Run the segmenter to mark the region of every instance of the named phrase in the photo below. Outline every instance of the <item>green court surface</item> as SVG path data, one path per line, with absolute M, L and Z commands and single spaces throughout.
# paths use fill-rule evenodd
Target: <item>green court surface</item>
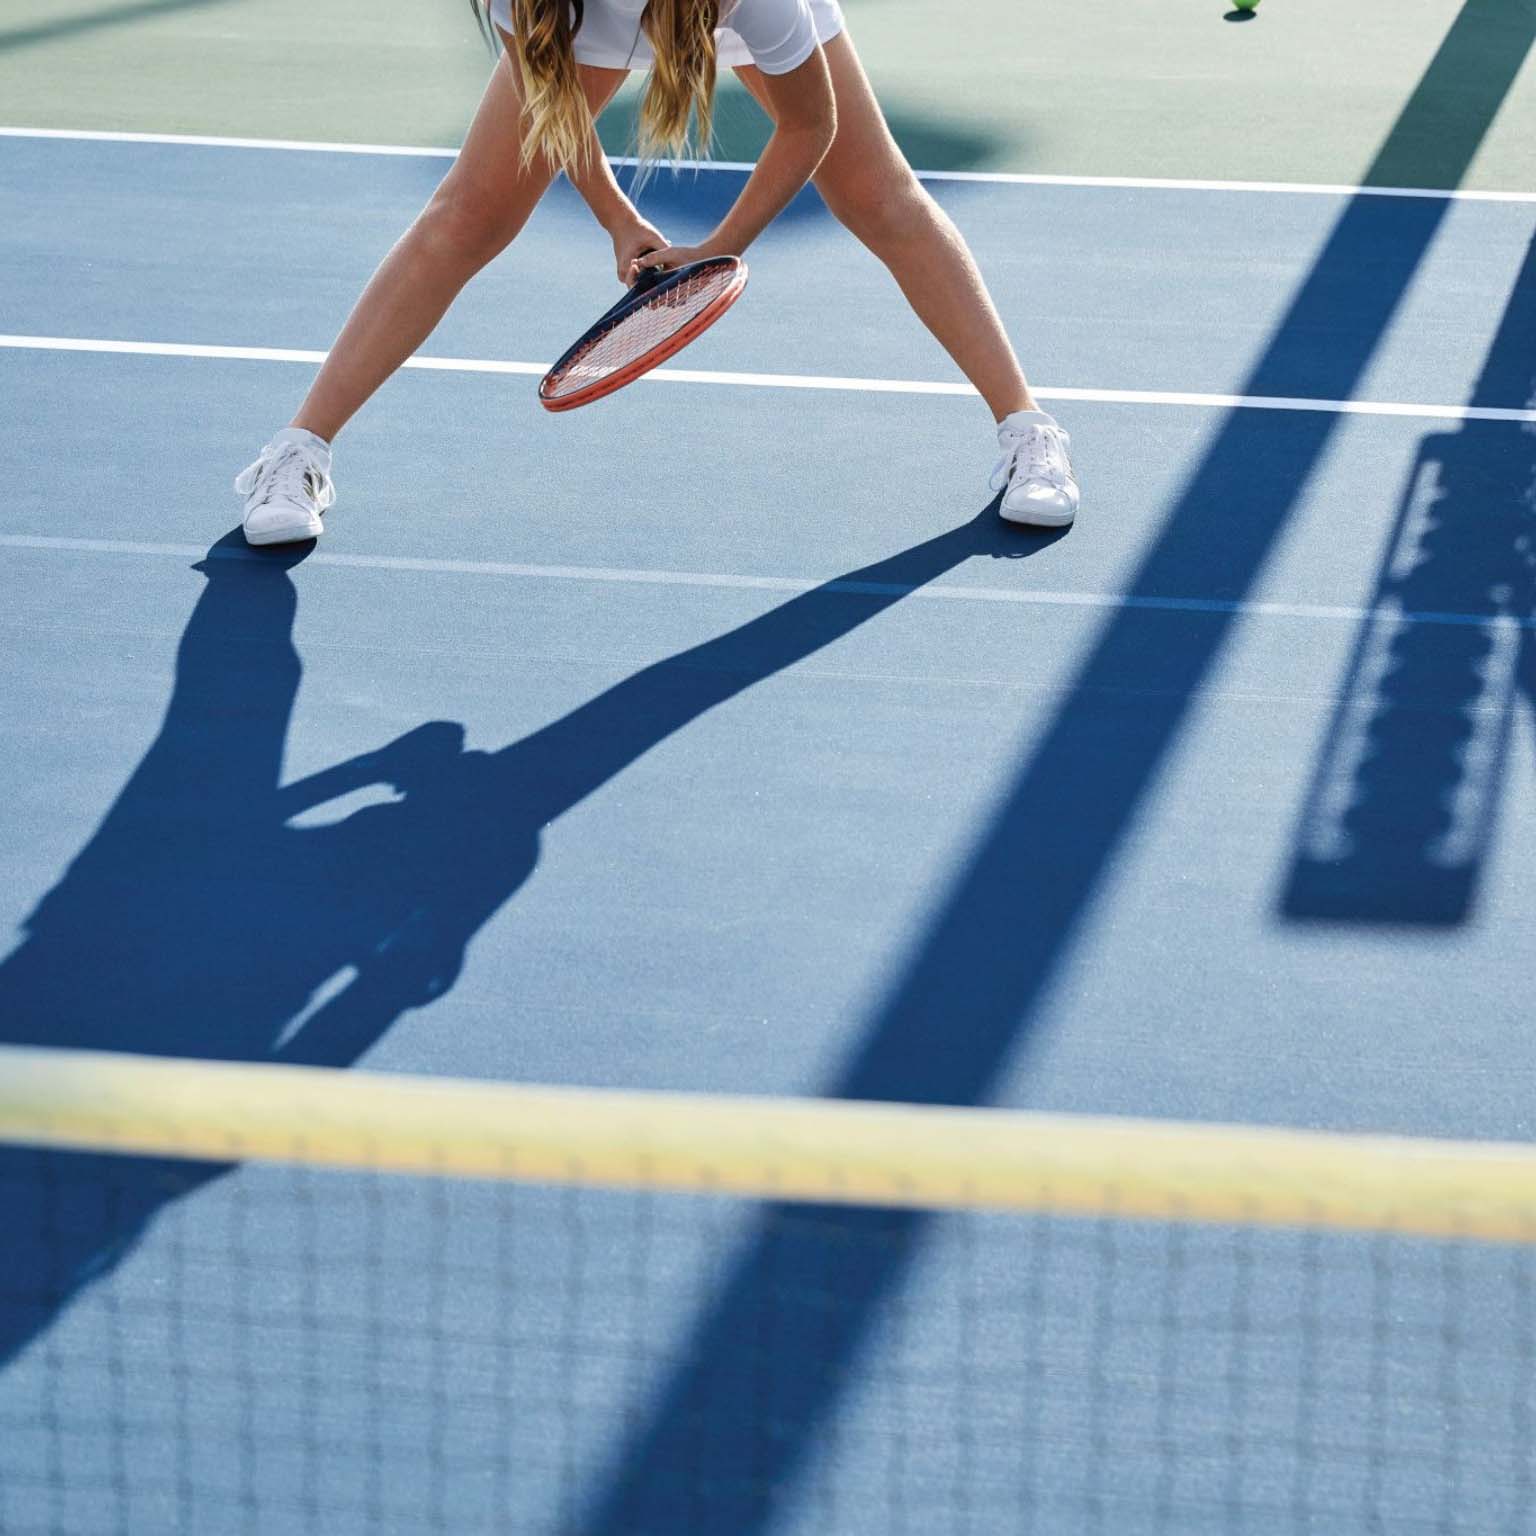
M 1520 44 L 1536 0 L 1265 0 L 1251 21 L 1231 22 L 1225 0 L 845 0 L 850 28 L 913 163 L 931 169 L 1358 184 L 1433 58 L 1434 128 L 1376 173 L 1377 183 L 1520 190 L 1536 176 L 1536 68 Z M 8 0 L 0 27 L 0 121 L 15 125 L 432 145 L 457 144 L 488 65 L 469 8 L 458 0 L 377 5 L 361 0 L 128 0 Z M 748 159 L 763 137 L 756 107 L 732 84 L 722 104 L 718 154 Z M 1461 133 L 1474 125 L 1482 141 L 1464 174 Z M 610 144 L 621 146 L 628 134 L 622 113 L 610 126 Z M 1490 91 L 1504 101 L 1491 127 L 1483 119 Z

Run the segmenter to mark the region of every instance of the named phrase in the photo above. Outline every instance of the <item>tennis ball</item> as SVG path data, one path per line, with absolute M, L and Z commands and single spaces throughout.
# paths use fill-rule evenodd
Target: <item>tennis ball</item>
M 1238 11 L 1249 12 L 1255 11 L 1260 0 L 1232 0 L 1233 5 Z

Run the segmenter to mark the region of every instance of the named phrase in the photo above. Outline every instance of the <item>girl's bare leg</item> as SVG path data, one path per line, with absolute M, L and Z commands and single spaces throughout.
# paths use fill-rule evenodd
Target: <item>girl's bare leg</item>
M 427 338 L 464 285 L 519 233 L 553 178 L 553 168 L 541 160 L 525 168 L 521 155 L 521 101 L 514 72 L 505 56 L 496 67 L 461 152 L 426 207 L 386 257 L 366 287 L 291 424 L 332 440 L 354 413 Z M 579 67 L 594 116 L 624 80 L 625 71 Z
M 838 125 L 836 137 L 814 180 L 830 211 L 887 265 L 914 310 L 978 390 L 998 421 L 1017 411 L 1038 409 L 978 268 L 961 234 L 916 178 L 890 132 L 849 37 L 842 33 L 824 48 L 836 95 Z M 767 111 L 768 107 L 758 70 L 745 66 L 736 73 Z

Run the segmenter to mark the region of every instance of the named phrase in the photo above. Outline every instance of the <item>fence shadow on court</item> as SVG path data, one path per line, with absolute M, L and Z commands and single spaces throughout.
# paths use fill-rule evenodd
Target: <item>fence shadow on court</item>
M 1235 613 L 1152 614 L 1127 604 L 1113 614 L 955 883 L 939 896 L 927 926 L 826 1092 L 830 1097 L 966 1104 L 985 1102 L 1030 1043 L 1040 1004 L 1235 625 Z M 822 1212 L 814 1222 L 771 1208 L 756 1225 L 631 1433 L 617 1449 L 609 1482 L 594 1494 L 580 1528 L 589 1536 L 678 1528 L 682 1518 L 742 1536 L 768 1529 L 805 1474 L 871 1339 L 919 1250 L 929 1217 L 910 1213 Z M 1339 424 L 1332 414 L 1237 411 L 1228 416 L 1172 507 L 1160 538 L 1125 587 L 1131 599 L 1197 591 L 1239 603 L 1251 589 Z M 1354 394 L 1448 213 L 1445 199 L 1352 197 L 1238 394 L 1300 394 L 1347 400 Z M 1365 179 L 1368 187 L 1411 185 L 1419 149 L 1435 144 L 1434 182 L 1458 186 L 1536 38 L 1536 12 L 1490 0 L 1467 0 Z M 777 1342 L 771 1371 L 752 1372 L 764 1336 Z
M 473 935 L 520 887 L 538 862 L 541 829 L 669 735 L 750 687 L 844 636 L 971 557 L 1025 558 L 1059 536 L 1027 537 L 996 519 L 995 507 L 912 548 L 806 592 L 727 633 L 641 670 L 552 724 L 497 752 L 466 751 L 461 726 L 429 722 L 381 749 L 288 785 L 279 785 L 282 755 L 302 669 L 291 637 L 298 596 L 289 570 L 303 555 L 253 554 L 234 532 L 199 567 L 207 583 L 179 644 L 174 692 L 158 735 L 89 843 L 28 919 L 21 944 L 0 963 L 0 1041 L 80 1049 L 337 1066 L 353 1064 L 405 1010 L 430 1003 L 453 986 Z M 0 1363 L 45 1327 L 73 1294 L 122 1258 L 160 1207 L 224 1171 L 214 1166 L 119 1162 L 111 1210 L 100 1208 L 91 1160 L 0 1149 L 0 1229 L 8 1236 L 0 1278 Z M 389 786 L 398 797 L 320 825 L 296 819 L 363 787 Z
M 1468 420 L 1459 430 L 1426 437 L 1408 478 L 1377 581 L 1304 808 L 1281 910 L 1288 919 L 1445 926 L 1468 920 L 1493 841 L 1507 778 L 1507 754 L 1518 704 L 1536 702 L 1536 430 Z M 1532 242 L 1469 405 L 1489 407 L 1536 400 L 1536 245 Z

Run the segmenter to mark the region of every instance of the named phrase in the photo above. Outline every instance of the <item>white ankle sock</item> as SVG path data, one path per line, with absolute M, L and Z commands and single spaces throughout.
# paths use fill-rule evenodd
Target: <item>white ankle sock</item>
M 1021 427 L 1032 424 L 1058 426 L 1056 419 L 1049 413 L 1039 409 L 1031 411 L 1027 409 L 1010 414 L 997 424 L 999 428 L 1007 427 Z
M 306 429 L 294 427 L 287 427 L 273 435 L 272 442 L 291 442 L 313 447 L 328 455 L 332 449 L 330 443 L 318 435 Z

